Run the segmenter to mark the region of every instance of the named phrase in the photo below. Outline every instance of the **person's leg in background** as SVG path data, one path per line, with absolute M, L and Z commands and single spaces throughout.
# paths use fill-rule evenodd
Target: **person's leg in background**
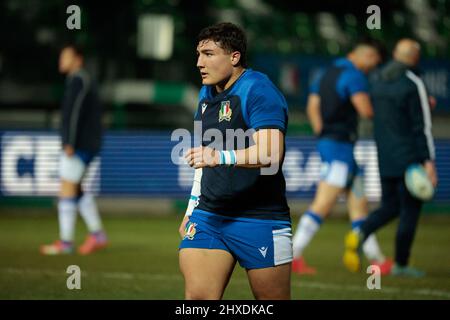
M 318 231 L 324 219 L 328 216 L 338 200 L 339 195 L 343 193 L 349 184 L 350 179 L 355 173 L 356 165 L 353 154 L 353 145 L 349 143 L 344 143 L 328 139 L 320 139 L 317 146 L 321 159 L 321 175 L 314 199 L 310 207 L 300 219 L 293 238 L 293 251 L 294 259 L 292 265 L 292 272 L 300 274 L 312 274 L 316 273 L 316 269 L 307 266 L 302 256 L 304 250 Z
M 77 209 L 80 209 L 81 214 L 91 234 L 79 249 L 79 253 L 84 254 L 88 254 L 106 246 L 107 242 L 95 202 L 91 196 L 87 195 L 83 195 L 81 184 L 88 165 L 93 156 L 78 151 L 73 155 L 69 156 L 64 153 L 61 155 L 59 172 L 61 181 L 60 186 L 58 204 L 58 218 L 60 235 L 60 239 L 51 244 L 41 246 L 40 250 L 42 254 L 47 255 L 67 254 L 73 252 L 73 244 L 75 232 L 75 227 L 77 215 Z
M 400 205 L 398 185 L 398 178 L 385 178 L 381 177 L 381 185 L 382 193 L 381 206 L 376 210 L 368 215 L 367 219 L 360 226 L 358 231 L 352 231 L 346 236 L 345 243 L 346 248 L 343 259 L 344 264 L 349 271 L 356 272 L 361 269 L 361 264 L 360 251 L 362 245 L 372 233 L 376 232 L 380 228 L 388 223 L 400 214 Z
M 83 219 L 88 229 L 89 233 L 84 242 L 78 249 L 79 253 L 84 255 L 92 253 L 103 248 L 108 245 L 106 234 L 103 227 L 100 215 L 98 211 L 97 205 L 94 198 L 92 194 L 83 192 L 80 184 L 78 192 L 78 208 Z
M 73 245 L 77 214 L 77 196 L 78 184 L 73 182 L 62 179 L 60 187 L 58 203 L 58 214 L 59 232 L 60 236 L 58 240 L 51 244 L 41 246 L 40 252 L 45 255 L 49 255 L 68 254 L 73 252 Z
M 311 241 L 316 233 L 318 232 L 323 221 L 329 213 L 335 204 L 340 193 L 342 193 L 343 189 L 329 184 L 321 180 L 318 185 L 315 197 L 309 209 L 301 216 L 295 233 L 293 239 L 293 258 L 292 271 L 299 274 L 315 274 L 316 270 L 306 264 L 302 256 L 304 250 Z
M 104 230 L 99 212 L 93 195 L 88 192 L 84 192 L 80 182 L 77 189 L 78 208 L 79 212 L 87 227 L 89 233 L 84 242 L 78 249 L 78 253 L 84 255 L 90 254 L 104 248 L 108 245 L 106 234 Z M 95 154 L 79 150 L 76 153 L 83 162 L 85 166 L 81 180 L 83 180 L 89 165 L 94 158 Z
M 356 175 L 352 182 L 351 188 L 347 195 L 347 202 L 349 214 L 351 221 L 352 230 L 357 232 L 366 220 L 368 215 L 368 201 L 366 197 L 362 172 L 358 168 L 358 175 Z M 382 252 L 375 234 L 373 232 L 364 243 L 362 249 L 366 257 L 372 265 L 376 265 L 380 268 L 381 274 L 389 274 L 394 261 L 387 259 Z
M 64 151 L 63 151 L 60 158 L 59 167 L 60 185 L 58 203 L 58 218 L 60 239 L 49 245 L 44 245 L 40 247 L 40 252 L 45 255 L 50 255 L 67 254 L 73 252 L 73 244 L 75 232 L 75 227 L 77 215 L 78 192 L 82 178 L 85 172 L 86 166 L 82 159 L 76 154 L 69 155 Z
M 395 245 L 395 265 L 392 270 L 391 274 L 396 276 L 421 277 L 425 275 L 424 272 L 415 268 L 408 266 L 411 250 L 420 216 L 420 214 L 423 202 L 411 195 L 408 191 L 403 181 L 400 181 L 398 186 L 401 200 L 400 220 L 397 231 Z

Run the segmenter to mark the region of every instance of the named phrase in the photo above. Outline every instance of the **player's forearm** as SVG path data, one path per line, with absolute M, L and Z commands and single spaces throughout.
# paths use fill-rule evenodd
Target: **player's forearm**
M 322 128 L 322 121 L 320 111 L 320 96 L 316 94 L 310 94 L 308 97 L 307 107 L 306 110 L 307 116 L 309 120 L 313 130 L 315 134 L 319 134 L 321 132 Z
M 235 150 L 236 156 L 236 161 L 235 166 L 239 167 L 252 168 L 256 168 L 267 167 L 280 162 L 282 157 L 282 146 L 278 147 L 278 146 L 271 147 L 266 144 L 262 145 L 260 144 L 256 144 L 246 149 L 240 150 Z
M 308 116 L 311 126 L 313 130 L 314 134 L 319 135 L 322 129 L 322 121 L 319 113 L 308 112 Z
M 360 116 L 361 117 L 365 119 L 372 119 L 374 114 L 372 104 L 370 100 L 370 98 L 368 94 L 364 92 L 360 92 L 351 96 L 351 101 L 353 105 L 357 111 Z
M 280 162 L 284 151 L 284 135 L 279 129 L 262 129 L 253 135 L 254 144 L 246 149 L 236 150 L 225 150 L 221 151 L 215 150 L 209 147 L 196 147 L 188 150 L 185 156 L 187 163 L 194 168 L 213 167 L 222 165 L 229 166 L 236 166 L 249 168 L 272 167 Z
M 280 163 L 283 154 L 284 146 L 284 138 L 282 133 L 278 130 L 262 130 L 256 133 L 253 138 L 255 142 L 255 144 L 245 149 L 229 151 L 219 151 L 219 164 L 228 164 L 248 168 L 255 168 L 268 167 Z

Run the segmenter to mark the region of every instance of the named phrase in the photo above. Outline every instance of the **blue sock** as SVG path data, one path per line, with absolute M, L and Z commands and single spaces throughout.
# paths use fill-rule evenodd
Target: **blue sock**
M 311 217 L 317 224 L 321 225 L 323 222 L 323 218 L 319 215 L 310 210 L 309 210 L 305 212 L 305 215 L 307 215 Z
M 360 228 L 365 221 L 367 219 L 363 218 L 361 219 L 354 220 L 351 222 L 351 226 L 352 230 L 360 229 Z

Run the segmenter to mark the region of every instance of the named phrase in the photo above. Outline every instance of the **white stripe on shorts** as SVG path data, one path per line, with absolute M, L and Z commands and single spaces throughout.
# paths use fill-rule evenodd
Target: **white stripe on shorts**
M 291 228 L 282 228 L 284 229 L 272 230 L 273 235 L 274 253 L 274 266 L 278 265 L 291 262 L 293 258 L 292 241 L 292 233 Z

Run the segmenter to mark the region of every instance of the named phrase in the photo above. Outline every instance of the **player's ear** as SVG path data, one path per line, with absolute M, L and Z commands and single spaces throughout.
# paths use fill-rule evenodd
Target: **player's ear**
M 241 55 L 239 51 L 234 51 L 233 53 L 232 51 L 231 58 L 231 62 L 233 66 L 237 66 L 239 63 Z

